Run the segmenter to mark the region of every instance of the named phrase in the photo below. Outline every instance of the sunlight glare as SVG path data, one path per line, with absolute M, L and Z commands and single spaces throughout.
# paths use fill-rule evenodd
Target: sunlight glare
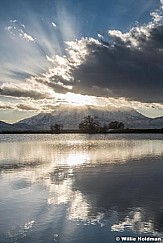
M 82 153 L 73 153 L 69 154 L 66 160 L 66 164 L 69 166 L 84 165 L 82 164 L 88 163 L 89 160 L 90 162 L 90 158 L 88 154 L 86 153 L 80 152 Z
M 85 105 L 92 105 L 93 103 L 93 98 L 90 96 L 83 95 L 71 93 L 69 91 L 66 95 L 65 93 L 65 98 L 69 104 L 78 105 L 84 106 Z

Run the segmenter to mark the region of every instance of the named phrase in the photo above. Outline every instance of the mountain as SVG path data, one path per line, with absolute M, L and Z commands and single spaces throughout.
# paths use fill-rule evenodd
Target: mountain
M 90 115 L 97 116 L 101 123 L 108 123 L 112 121 L 120 121 L 124 123 L 125 127 L 132 128 L 163 128 L 163 117 L 157 118 L 149 118 L 144 116 L 135 110 L 134 109 L 126 108 L 117 109 L 117 108 L 110 106 L 105 107 L 89 106 L 82 107 L 76 106 L 61 105 L 56 107 L 56 109 L 51 113 L 41 113 L 37 115 L 30 118 L 25 119 L 14 124 L 14 125 L 19 126 L 23 126 L 24 123 L 33 129 L 38 130 L 49 130 L 52 124 L 59 123 L 63 124 L 64 129 L 78 129 L 78 124 L 82 121 L 83 117 Z
M 83 117 L 90 115 L 97 116 L 99 120 L 102 124 L 105 123 L 107 124 L 112 121 L 119 121 L 124 123 L 126 128 L 163 128 L 163 117 L 157 118 L 149 118 L 144 116 L 135 110 L 128 108 L 121 108 L 117 109 L 117 108 L 110 106 L 105 107 L 90 106 L 86 106 L 82 107 L 76 106 L 60 105 L 51 113 L 41 113 L 37 115 L 20 121 L 13 124 L 9 124 L 1 121 L 0 124 L 0 131 L 13 131 L 44 130 L 50 130 L 50 126 L 56 124 L 54 123 L 59 123 L 63 124 L 64 129 L 78 129 L 79 123 L 82 121 Z
M 16 124 L 11 124 L 1 121 L 0 122 L 0 132 L 5 131 L 26 131 L 31 130 L 31 128 L 28 124 L 21 122 L 23 123 L 18 124 L 14 123 Z
M 2 121 L 0 121 L 0 131 L 4 130 L 8 130 L 8 131 L 12 130 L 12 125 Z

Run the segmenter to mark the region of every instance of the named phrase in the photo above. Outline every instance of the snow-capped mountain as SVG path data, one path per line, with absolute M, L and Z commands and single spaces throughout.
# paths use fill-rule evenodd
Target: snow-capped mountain
M 0 131 L 11 131 L 20 130 L 18 131 L 27 130 L 50 130 L 50 126 L 56 124 L 54 123 L 59 123 L 63 124 L 63 129 L 78 129 L 80 123 L 84 117 L 90 115 L 99 117 L 97 118 L 102 124 L 105 123 L 107 124 L 112 121 L 119 121 L 124 123 L 126 128 L 163 128 L 163 117 L 157 118 L 149 118 L 144 116 L 135 110 L 128 108 L 122 108 L 118 109 L 114 107 L 109 106 L 104 108 L 95 106 L 87 106 L 83 107 L 75 106 L 61 105 L 56 107 L 56 109 L 51 113 L 41 113 L 32 117 L 25 119 L 13 124 L 9 124 L 4 122 L 0 122 Z
M 108 123 L 112 121 L 119 121 L 124 123 L 126 128 L 163 128 L 163 117 L 157 118 L 151 119 L 153 118 L 148 118 L 144 116 L 135 110 L 128 108 L 118 109 L 114 107 L 109 106 L 104 108 L 103 107 L 91 106 L 82 107 L 76 106 L 61 105 L 56 107 L 56 109 L 51 113 L 42 113 L 37 115 L 30 118 L 25 119 L 16 123 L 16 125 L 26 124 L 34 129 L 40 130 L 41 129 L 45 130 L 49 130 L 51 125 L 54 125 L 55 123 L 59 123 L 63 124 L 64 129 L 78 129 L 80 123 L 84 117 L 90 115 L 97 116 L 99 120 L 102 124 L 104 123 Z

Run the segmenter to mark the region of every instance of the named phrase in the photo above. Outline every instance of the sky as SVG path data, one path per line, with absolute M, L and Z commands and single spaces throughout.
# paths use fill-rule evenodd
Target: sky
M 11 122 L 43 112 L 53 112 L 58 104 L 81 105 L 113 106 L 117 108 L 127 107 L 135 109 L 149 117 L 163 116 L 163 4 L 163 0 L 74 0 L 0 0 L 0 120 Z

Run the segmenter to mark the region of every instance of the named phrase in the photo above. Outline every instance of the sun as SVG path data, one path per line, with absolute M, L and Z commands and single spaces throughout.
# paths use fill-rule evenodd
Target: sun
M 90 96 L 78 94 L 76 94 L 68 92 L 64 97 L 65 99 L 68 103 L 68 104 L 75 105 L 85 106 L 86 105 L 92 105 L 94 102 L 93 98 Z

